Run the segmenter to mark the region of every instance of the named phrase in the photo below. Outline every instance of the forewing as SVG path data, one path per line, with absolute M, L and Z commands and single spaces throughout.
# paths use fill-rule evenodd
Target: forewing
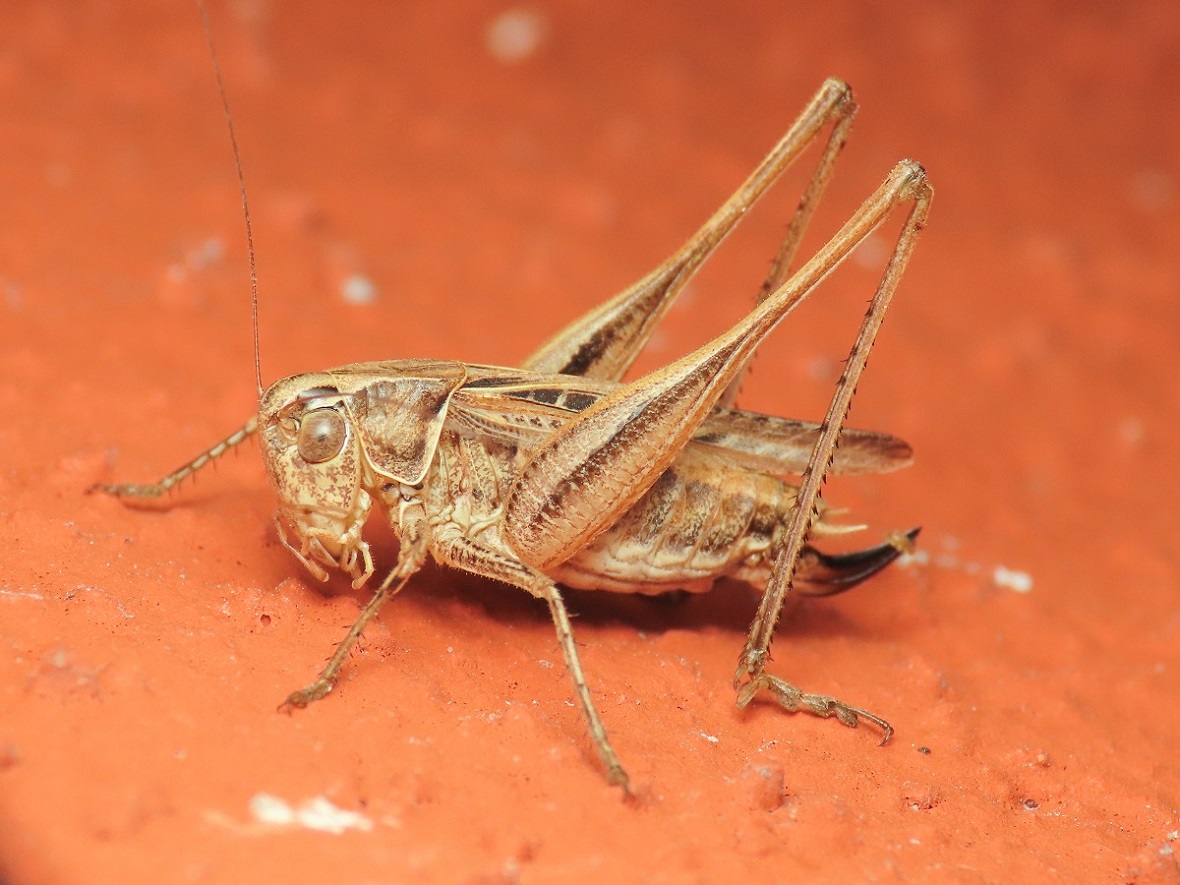
M 691 443 L 720 450 L 743 465 L 776 475 L 799 475 L 805 469 L 820 432 L 820 424 L 731 409 L 717 409 L 702 425 Z M 913 458 L 912 449 L 905 441 L 887 434 L 845 427 L 842 431 L 831 472 L 836 474 L 855 475 L 888 473 L 911 465 Z
M 528 447 L 537 443 L 614 388 L 618 383 L 564 375 L 551 375 L 487 366 L 470 366 L 468 381 L 455 395 L 451 405 L 451 418 L 468 430 L 485 434 L 501 444 Z M 777 417 L 736 409 L 718 409 L 705 420 L 689 445 L 705 447 L 732 460 L 735 464 L 776 475 L 798 475 L 804 470 L 820 431 L 817 423 Z M 912 463 L 912 448 L 904 441 L 887 434 L 845 427 L 831 472 L 847 475 L 879 474 L 898 470 Z

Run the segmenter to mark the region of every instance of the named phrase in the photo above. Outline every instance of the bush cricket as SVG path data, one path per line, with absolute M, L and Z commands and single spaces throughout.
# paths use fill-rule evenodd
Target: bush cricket
M 123 499 L 157 497 L 255 433 L 279 503 L 274 522 L 282 544 L 321 582 L 339 569 L 361 589 L 378 571 L 363 533 L 374 506 L 384 512 L 399 542 L 398 557 L 318 678 L 286 699 L 285 708 L 303 707 L 329 693 L 366 624 L 430 557 L 439 563 L 515 586 L 547 602 L 578 704 L 609 782 L 627 787 L 629 779 L 609 740 L 587 684 L 559 586 L 649 594 L 675 590 L 703 591 L 726 575 L 766 588 L 739 659 L 734 684 L 740 708 L 765 691 L 786 710 L 836 718 L 847 727 L 872 721 L 888 742 L 893 730 L 884 719 L 828 696 L 805 692 L 766 670 L 773 633 L 787 594 L 830 595 L 848 589 L 888 565 L 916 539 L 917 528 L 860 552 L 828 556 L 811 545 L 810 538 L 863 528 L 833 523 L 819 493 L 828 473 L 887 473 L 911 462 L 910 446 L 889 435 L 844 428 L 845 418 L 880 325 L 925 221 L 933 194 L 922 167 L 908 159 L 897 164 L 883 184 L 815 255 L 790 273 L 796 251 L 848 135 L 856 108 L 850 88 L 830 78 L 750 177 L 676 253 L 637 283 L 567 326 L 514 368 L 421 359 L 360 363 L 284 378 L 262 389 L 253 244 L 249 247 L 259 408 L 241 429 L 154 484 L 97 487 Z M 901 204 L 909 211 L 821 424 L 791 420 L 735 409 L 736 390 L 756 350 L 772 329 Z M 686 283 L 760 197 L 812 142 L 822 143 L 821 154 L 753 309 L 732 327 L 686 357 L 631 381 L 622 378 Z M 242 169 L 216 55 L 214 67 L 242 185 Z M 241 185 L 248 241 L 251 221 Z

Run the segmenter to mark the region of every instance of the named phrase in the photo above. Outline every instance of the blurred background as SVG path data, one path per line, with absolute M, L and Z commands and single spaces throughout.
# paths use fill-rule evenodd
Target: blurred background
M 923 162 L 937 191 L 932 214 L 853 407 L 852 424 L 897 433 L 915 446 L 916 466 L 893 476 L 833 482 L 828 499 L 873 527 L 851 544 L 921 523 L 920 554 L 852 595 L 800 605 L 778 633 L 775 672 L 883 715 L 899 730 L 894 745 L 769 708 L 735 712 L 728 683 L 757 596 L 736 583 L 676 607 L 571 593 L 590 682 L 641 798 L 627 806 L 601 782 L 543 611 L 499 586 L 436 570 L 422 574 L 369 632 L 338 693 L 293 719 L 273 715 L 276 701 L 312 676 L 364 601 L 345 586 L 313 587 L 272 537 L 270 493 L 252 450 L 201 477 L 164 512 L 134 512 L 82 492 L 91 483 L 155 478 L 239 427 L 255 405 L 248 280 L 237 180 L 197 9 L 187 2 L 7 2 L 0 11 L 0 521 L 0 874 L 13 882 L 141 877 L 207 881 L 252 874 L 287 879 L 718 879 L 747 876 L 1004 878 L 1014 873 L 1161 882 L 1178 875 L 1177 645 L 1180 641 L 1176 352 L 1179 346 L 1180 11 L 1172 1 L 1033 5 L 616 3 L 212 3 L 210 15 L 242 152 L 258 248 L 263 380 L 350 362 L 420 356 L 512 365 L 563 324 L 652 268 L 694 231 L 751 170 L 829 74 L 852 83 L 862 110 L 803 252 L 831 234 L 903 156 Z M 763 348 L 741 399 L 751 409 L 813 419 L 821 414 L 890 245 L 893 227 L 865 245 Z M 716 334 L 748 309 L 810 169 L 805 162 L 768 196 L 686 292 L 637 368 L 660 366 Z M 299 817 L 261 813 L 260 794 L 297 809 L 317 797 L 358 818 L 334 836 Z

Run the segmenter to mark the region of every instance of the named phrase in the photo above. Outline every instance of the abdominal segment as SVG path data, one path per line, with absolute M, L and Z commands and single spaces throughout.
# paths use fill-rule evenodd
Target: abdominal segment
M 742 468 L 710 454 L 686 450 L 631 509 L 612 527 L 552 572 L 553 579 L 575 588 L 654 594 L 680 589 L 698 592 L 709 589 L 717 577 L 730 576 L 763 586 L 768 579 L 774 550 L 780 545 L 796 492 L 795 487 L 776 477 Z

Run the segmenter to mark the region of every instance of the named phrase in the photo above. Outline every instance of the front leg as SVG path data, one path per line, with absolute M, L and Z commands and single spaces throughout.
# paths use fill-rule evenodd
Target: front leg
M 326 666 L 313 683 L 289 695 L 279 709 L 302 708 L 328 694 L 336 683 L 340 671 L 367 624 L 376 615 L 387 600 L 398 593 L 410 577 L 423 565 L 430 546 L 430 534 L 424 506 L 417 490 L 407 487 L 389 489 L 383 497 L 391 515 L 394 530 L 399 533 L 400 543 L 397 563 L 384 580 L 338 647 Z M 394 510 L 390 503 L 397 503 L 396 522 L 392 517 Z

